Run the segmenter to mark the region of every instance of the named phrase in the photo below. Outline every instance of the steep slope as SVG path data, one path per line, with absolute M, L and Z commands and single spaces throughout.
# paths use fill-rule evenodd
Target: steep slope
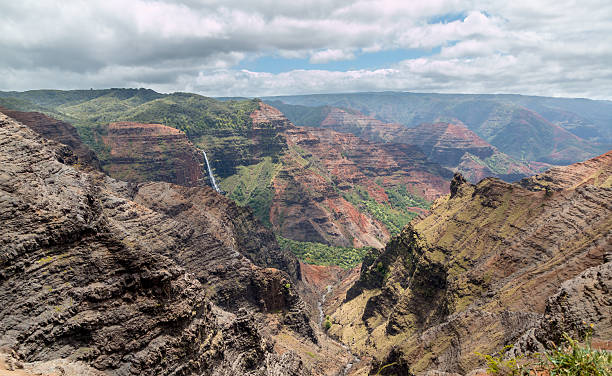
M 294 288 L 299 271 L 295 258 L 279 249 L 272 234 L 252 221 L 251 214 L 207 187 L 183 187 L 165 183 L 150 183 L 138 186 L 114 180 L 94 171 L 88 174 L 63 163 L 74 161 L 70 148 L 42 138 L 26 127 L 0 114 L 0 221 L 3 230 L 0 235 L 0 345 L 13 349 L 22 362 L 43 362 L 59 372 L 78 374 L 100 370 L 107 374 L 306 375 L 309 369 L 339 369 L 348 353 L 318 334 L 308 321 L 306 308 Z M 307 352 L 319 347 L 325 357 L 313 360 Z M 288 345 L 295 342 L 302 343 L 301 354 L 288 351 Z
M 393 144 L 385 145 L 369 142 L 349 134 L 322 129 L 295 127 L 276 109 L 263 103 L 252 115 L 253 130 L 250 134 L 250 150 L 262 150 L 251 155 L 260 155 L 278 145 L 275 157 L 264 156 L 261 162 L 239 167 L 237 173 L 222 180 L 221 187 L 237 202 L 251 206 L 260 219 L 283 237 L 301 241 L 317 242 L 346 247 L 382 246 L 393 232 L 397 232 L 413 217 L 427 207 L 427 202 L 447 192 L 449 171 L 429 162 L 418 149 L 407 145 Z M 205 145 L 213 153 L 218 149 Z M 213 154 L 214 160 L 219 158 Z
M 577 332 L 582 321 L 593 317 L 600 326 L 595 328 L 595 338 L 607 339 L 611 329 L 607 313 L 597 319 L 597 312 L 611 312 L 610 299 L 604 299 L 606 288 L 598 285 L 597 278 L 601 278 L 595 268 L 609 271 L 612 239 L 612 194 L 611 188 L 590 184 L 591 179 L 582 179 L 558 191 L 532 191 L 494 179 L 485 179 L 477 185 L 468 184 L 459 174 L 451 182 L 451 195 L 437 201 L 430 215 L 410 224 L 381 251 L 374 251 L 364 260 L 359 281 L 348 290 L 345 302 L 332 315 L 332 332 L 361 354 L 374 356 L 373 370 L 391 363 L 397 372 L 421 373 L 430 370 L 465 373 L 479 366 L 481 361 L 473 352 L 492 353 L 516 341 L 524 334 L 542 325 L 548 317 L 563 320 L 563 311 L 572 310 L 563 326 L 549 332 L 553 338 L 567 326 Z M 586 282 L 568 282 L 588 279 L 586 286 L 595 285 L 594 305 L 570 308 L 557 294 L 564 281 L 576 285 Z M 610 167 L 609 154 L 584 163 L 606 180 Z M 569 170 L 582 171 L 582 164 L 566 167 L 565 173 L 570 176 Z M 575 288 L 577 294 L 585 288 Z
M 400 124 L 388 124 L 354 110 L 347 110 L 331 107 L 323 107 L 319 109 L 326 114 L 319 123 L 312 125 L 333 129 L 337 131 L 351 133 L 363 138 L 377 142 L 392 142 L 418 146 L 424 152 L 428 159 L 463 175 L 470 181 L 475 183 L 486 177 L 496 177 L 508 181 L 514 181 L 538 172 L 547 166 L 546 164 L 521 162 L 501 152 L 464 126 L 450 123 L 424 123 L 414 128 L 409 128 Z M 291 105 L 281 105 L 281 108 L 291 108 Z
M 411 127 L 424 123 L 441 122 L 462 122 L 471 130 L 504 153 L 516 159 L 557 164 L 568 164 L 587 159 L 609 149 L 612 145 L 611 131 L 609 126 L 612 115 L 612 105 L 607 101 L 592 101 L 581 99 L 549 98 L 506 95 L 473 95 L 410 93 L 402 92 L 382 92 L 378 93 L 328 94 L 265 98 L 271 101 L 282 101 L 287 104 L 313 106 L 328 106 L 353 109 L 387 123 L 398 123 Z M 578 136 L 586 132 L 593 141 L 586 141 Z
M 70 148 L 78 159 L 78 163 L 84 167 L 100 170 L 101 168 L 100 163 L 96 155 L 82 141 L 74 127 L 67 123 L 55 119 L 38 112 L 27 112 L 15 111 L 0 107 L 0 112 L 28 126 L 28 127 L 44 137 L 66 145 Z
M 103 142 L 108 150 L 108 156 L 103 162 L 103 168 L 111 176 L 117 179 L 134 182 L 153 181 L 163 181 L 186 186 L 200 186 L 206 184 L 208 177 L 205 172 L 204 159 L 201 151 L 194 147 L 183 132 L 177 129 L 160 124 L 146 124 L 130 122 L 117 122 L 107 125 Z
M 612 187 L 612 153 L 608 152 L 592 159 L 569 166 L 555 167 L 541 174 L 521 180 L 520 185 L 531 190 L 559 190 L 568 189 L 587 184 L 607 188 Z

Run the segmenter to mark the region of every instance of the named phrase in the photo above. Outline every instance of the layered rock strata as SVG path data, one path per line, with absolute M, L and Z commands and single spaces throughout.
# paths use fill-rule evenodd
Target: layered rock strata
M 44 137 L 58 142 L 68 146 L 72 150 L 74 155 L 78 160 L 77 162 L 81 168 L 100 170 L 101 168 L 100 162 L 94 152 L 84 143 L 83 143 L 76 130 L 73 126 L 65 122 L 57 120 L 38 112 L 25 112 L 9 110 L 0 107 L 0 112 L 24 124 L 37 133 Z
M 186 186 L 201 186 L 208 183 L 203 156 L 200 150 L 194 147 L 183 132 L 177 129 L 160 124 L 146 124 L 131 122 L 117 122 L 109 124 L 105 135 L 102 139 L 109 151 L 109 156 L 105 161 L 103 168 L 108 174 L 117 179 L 131 182 L 154 181 L 163 181 Z
M 0 346 L 11 348 L 22 363 L 55 364 L 66 374 L 76 362 L 110 374 L 306 375 L 310 373 L 302 359 L 308 356 L 276 349 L 287 341 L 302 341 L 307 348 L 315 346 L 317 339 L 300 298 L 294 290 L 295 278 L 299 276 L 295 259 L 279 250 L 269 233 L 255 225 L 242 224 L 251 215 L 207 187 L 187 188 L 165 183 L 151 183 L 138 186 L 114 180 L 99 173 L 84 173 L 65 163 L 75 161 L 69 147 L 42 138 L 23 125 L 0 114 L 0 219 L 3 230 L 0 235 Z M 261 325 L 274 317 L 282 334 L 270 332 Z M 342 358 L 342 348 L 333 353 Z
M 565 176 L 580 176 L 579 180 L 557 191 L 530 190 L 495 179 L 486 179 L 473 186 L 457 174 L 451 184 L 451 195 L 437 200 L 430 215 L 416 220 L 382 250 L 370 254 L 364 260 L 359 281 L 348 290 L 345 302 L 332 315 L 332 332 L 360 354 L 374 356 L 373 372 L 387 364 L 395 364 L 396 371 L 423 374 L 433 370 L 464 374 L 481 365 L 482 360 L 474 352 L 491 354 L 516 341 L 531 349 L 537 348 L 536 342 L 558 339 L 563 330 L 577 331 L 582 321 L 595 323 L 595 341 L 609 340 L 611 325 L 608 314 L 611 310 L 607 277 L 610 266 L 610 245 L 612 241 L 612 188 L 594 184 L 594 175 L 607 181 L 605 171 L 609 171 L 611 161 L 606 157 L 599 157 L 584 163 L 567 167 Z M 591 177 L 581 172 L 586 164 L 590 167 Z M 554 169 L 547 176 L 557 176 Z

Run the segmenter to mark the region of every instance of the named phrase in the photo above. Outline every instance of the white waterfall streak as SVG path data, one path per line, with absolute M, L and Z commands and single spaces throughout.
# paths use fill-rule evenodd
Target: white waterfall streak
M 206 165 L 208 172 L 209 177 L 212 184 L 212 186 L 217 192 L 221 193 L 221 191 L 219 187 L 217 185 L 208 160 L 207 155 L 205 151 L 202 151 L 205 159 Z

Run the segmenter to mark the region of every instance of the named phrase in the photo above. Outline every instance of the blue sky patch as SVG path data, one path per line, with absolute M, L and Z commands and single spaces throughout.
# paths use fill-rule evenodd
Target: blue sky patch
M 245 59 L 235 68 L 258 72 L 267 72 L 275 74 L 295 70 L 320 70 L 343 71 L 366 69 L 378 69 L 387 67 L 404 60 L 413 59 L 435 55 L 440 52 L 440 46 L 432 49 L 397 49 L 366 53 L 356 53 L 354 59 L 341 61 L 336 61 L 325 63 L 311 63 L 308 58 L 300 59 L 283 58 L 283 57 L 276 55 L 263 56 L 255 59 Z

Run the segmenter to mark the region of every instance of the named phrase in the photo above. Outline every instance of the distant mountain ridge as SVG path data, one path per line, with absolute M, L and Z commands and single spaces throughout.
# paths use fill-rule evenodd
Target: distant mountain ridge
M 387 143 L 399 143 L 418 146 L 430 160 L 456 172 L 460 172 L 470 181 L 475 183 L 486 177 L 496 177 L 509 181 L 515 181 L 543 170 L 550 165 L 542 163 L 531 163 L 517 160 L 501 152 L 468 129 L 461 123 L 457 124 L 447 123 L 423 123 L 414 128 L 410 128 L 396 123 L 386 123 L 355 110 L 347 110 L 326 106 L 313 109 L 301 106 L 287 105 L 276 101 L 271 103 L 290 114 L 300 121 L 304 122 L 321 120 L 315 126 L 332 129 L 341 132 L 347 132 L 371 141 Z M 318 110 L 321 117 L 310 116 L 314 110 Z
M 267 102 L 281 101 L 290 105 L 298 105 L 311 107 L 300 112 L 311 112 L 308 118 L 316 119 L 312 106 L 324 111 L 326 106 L 352 109 L 387 123 L 398 123 L 411 128 L 423 123 L 460 121 L 482 138 L 503 152 L 519 160 L 529 160 L 555 164 L 568 164 L 583 160 L 609 150 L 612 146 L 612 102 L 582 99 L 535 97 L 517 95 L 435 94 L 399 92 L 381 92 L 377 93 L 332 94 L 266 97 Z M 294 107 L 293 113 L 297 113 L 299 109 Z

